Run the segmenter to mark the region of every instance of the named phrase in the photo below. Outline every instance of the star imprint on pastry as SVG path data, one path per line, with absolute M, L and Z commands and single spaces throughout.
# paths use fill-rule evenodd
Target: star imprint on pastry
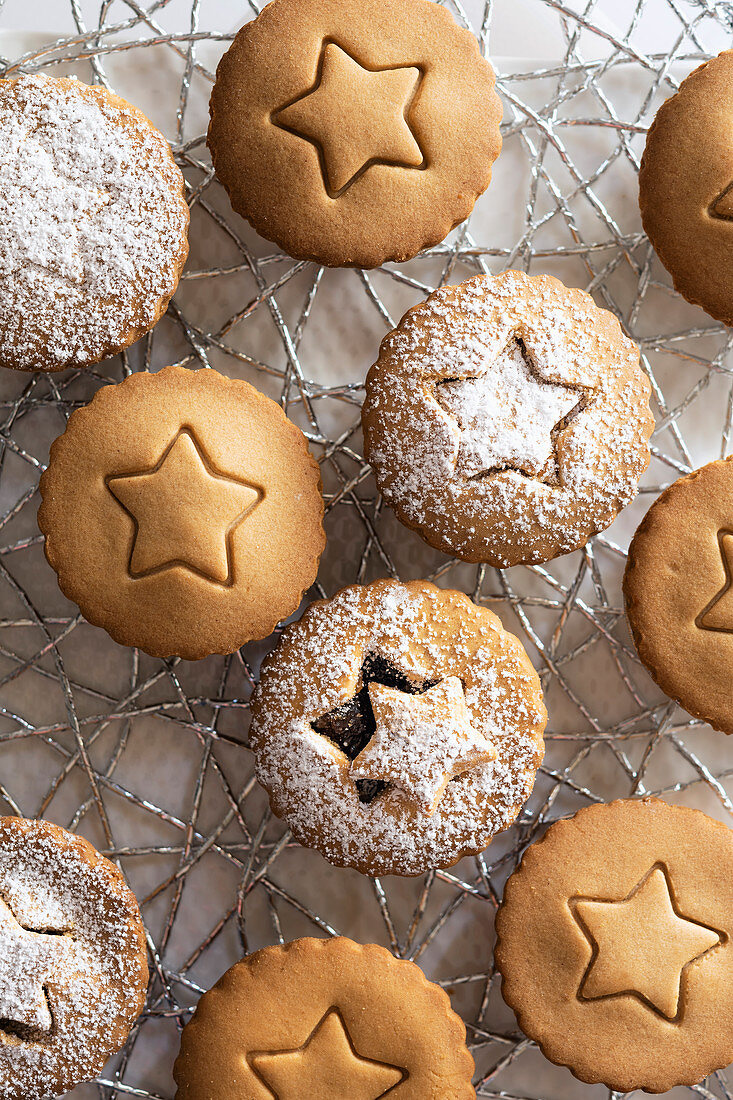
M 725 572 L 725 581 L 723 586 L 696 618 L 696 624 L 699 629 L 733 633 L 733 530 L 722 529 L 718 532 L 717 537 L 721 558 Z
M 63 961 L 67 929 L 56 931 L 35 931 L 21 925 L 8 905 L 0 897 L 0 1031 L 17 1033 L 26 1038 L 51 1034 L 53 1021 L 45 986 L 47 981 Z
M 409 694 L 392 687 L 372 682 L 368 688 L 376 728 L 369 742 L 350 764 L 350 775 L 355 780 L 378 780 L 392 784 L 420 812 L 429 815 L 434 812 L 450 780 L 495 759 L 496 751 L 491 741 L 472 726 L 462 683 L 458 677 L 451 676 L 418 694 Z
M 407 1076 L 407 1071 L 394 1065 L 365 1057 L 356 1050 L 340 1012 L 335 1008 L 329 1008 L 302 1047 L 292 1050 L 250 1053 L 247 1060 L 254 1072 L 272 1092 L 276 1100 L 358 1100 L 377 1100 L 389 1092 Z
M 206 456 L 191 430 L 183 427 L 166 449 L 155 466 L 142 472 L 108 477 L 106 483 L 110 491 L 132 518 L 135 524 L 134 540 L 129 563 L 129 575 L 138 578 L 175 566 L 182 566 L 214 583 L 226 586 L 233 584 L 232 567 L 232 540 L 234 531 L 262 500 L 265 491 L 255 485 L 217 470 Z
M 103 207 L 111 202 L 110 194 L 97 188 L 79 185 L 61 175 L 43 145 L 34 136 L 26 136 L 20 140 L 15 155 L 0 167 L 0 276 L 11 275 L 25 264 L 32 264 L 77 285 L 84 281 L 84 265 L 78 246 L 80 225 L 84 219 L 92 219 Z
M 460 434 L 455 470 L 459 476 L 474 479 L 509 469 L 554 485 L 559 484 L 559 467 L 556 442 L 557 433 L 588 405 L 592 389 L 586 386 L 557 384 L 544 379 L 532 361 L 522 341 L 515 336 L 500 355 L 479 374 L 458 379 L 447 379 L 437 383 L 434 391 L 437 402 L 456 423 Z
M 317 78 L 314 86 L 298 98 L 274 111 L 271 117 L 274 124 L 312 143 L 319 155 L 325 188 L 332 199 L 341 196 L 373 163 L 417 169 L 424 166 L 424 156 L 408 120 L 409 113 L 422 79 L 422 72 L 416 65 L 374 70 L 366 68 L 333 41 L 326 41 L 322 47 Z
M 708 211 L 711 217 L 723 220 L 733 220 L 733 181 L 723 189 L 710 204 Z
M 589 1000 L 620 995 L 635 996 L 666 1020 L 681 1021 L 684 1006 L 681 1002 L 682 988 L 687 969 L 724 941 L 725 934 L 682 915 L 677 908 L 667 870 L 661 865 L 654 865 L 625 899 L 601 900 L 579 897 L 571 899 L 571 910 L 594 951 L 578 992 L 579 1000 Z

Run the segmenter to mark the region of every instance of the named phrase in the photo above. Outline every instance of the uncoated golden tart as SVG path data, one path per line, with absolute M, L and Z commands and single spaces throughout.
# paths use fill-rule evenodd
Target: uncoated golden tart
M 695 1085 L 705 1076 L 729 1064 L 733 1056 L 733 831 L 699 811 L 650 798 L 593 805 L 551 826 L 542 839 L 528 848 L 517 871 L 508 880 L 496 922 L 496 964 L 502 976 L 502 992 L 526 1034 L 537 1042 L 547 1058 L 570 1069 L 579 1079 L 623 1093 L 635 1091 L 664 1092 L 679 1085 Z
M 144 1004 L 148 976 L 145 934 L 138 905 L 117 868 L 84 840 L 49 822 L 0 817 L 0 1094 L 4 1100 L 41 1100 L 64 1093 L 98 1074 L 108 1058 L 122 1046 Z
M 434 866 L 444 867 L 486 848 L 494 834 L 511 823 L 530 794 L 543 753 L 543 732 L 547 719 L 539 679 L 518 639 L 504 630 L 498 618 L 459 592 L 441 589 L 426 581 L 399 582 L 384 579 L 366 586 L 352 585 L 328 600 L 312 603 L 301 620 L 285 629 L 279 647 L 266 659 L 251 705 L 250 742 L 255 754 L 256 775 L 268 792 L 274 813 L 283 818 L 301 843 L 317 849 L 334 864 L 352 867 L 366 874 L 419 874 Z
M 65 595 L 76 602 L 89 623 L 103 627 L 119 644 L 135 646 L 156 657 L 176 655 L 193 660 L 215 653 L 231 653 L 247 641 L 268 635 L 279 620 L 297 609 L 305 589 L 314 581 L 325 541 L 319 469 L 300 430 L 288 420 L 280 407 L 244 381 L 229 379 L 215 371 L 168 367 L 155 374 L 141 373 L 99 390 L 90 404 L 71 415 L 65 432 L 52 444 L 49 464 L 39 483 L 42 501 L 38 516 L 47 558 Z
M 733 51 L 727 50 L 698 67 L 682 82 L 678 90 L 660 108 L 649 130 L 639 172 L 639 201 L 643 226 L 662 263 L 672 276 L 675 289 L 689 301 L 702 307 L 708 314 L 730 326 L 733 321 L 733 150 L 729 136 L 730 120 L 733 109 Z
M 372 466 L 379 489 L 400 520 L 444 553 L 500 567 L 546 561 L 584 545 L 593 534 L 605 528 L 633 497 L 650 457 L 648 442 L 654 423 L 649 408 L 650 385 L 639 364 L 639 353 L 611 313 L 598 308 L 587 293 L 567 288 L 555 278 L 511 271 L 495 277 L 478 276 L 462 284 L 442 288 L 408 312 L 382 343 L 379 358 L 368 374 L 362 415 L 366 457 Z
M 628 622 L 641 660 L 659 686 L 697 718 L 726 733 L 733 735 L 733 594 L 731 590 L 733 555 L 733 531 L 731 527 L 733 492 L 733 458 L 713 462 L 675 481 L 654 501 L 630 543 L 623 585 Z
M 53 371 L 92 364 L 129 346 L 157 324 L 174 292 L 187 257 L 189 215 L 183 180 L 166 139 L 138 109 L 99 85 L 92 87 L 73 79 L 31 75 L 0 81 L 0 365 L 16 369 Z
M 272 0 L 255 20 L 243 26 L 219 65 L 212 95 L 208 141 L 216 171 L 235 209 L 260 233 L 294 256 L 334 266 L 375 267 L 388 260 L 402 261 L 440 240 L 469 215 L 477 198 L 489 185 L 492 165 L 501 147 L 501 104 L 494 90 L 495 76 L 471 32 L 458 26 L 446 7 L 422 0 Z
M 416 964 L 395 958 L 383 948 L 338 937 L 329 940 L 306 938 L 260 950 L 231 967 L 200 1000 L 192 1020 L 183 1030 L 180 1053 L 174 1068 L 178 1100 L 221 1100 L 224 1095 L 242 1100 L 262 1100 L 271 1095 L 281 1100 L 375 1100 L 388 1095 L 396 1100 L 471 1100 L 475 1094 L 471 1082 L 473 1060 L 465 1045 L 465 1025 L 452 1009 L 446 992 L 427 980 Z

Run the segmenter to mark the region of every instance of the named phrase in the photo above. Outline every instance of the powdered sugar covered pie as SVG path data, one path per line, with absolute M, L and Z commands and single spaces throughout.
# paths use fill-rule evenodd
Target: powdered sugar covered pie
M 300 843 L 319 849 L 332 863 L 356 868 L 366 874 L 418 874 L 434 866 L 448 867 L 464 856 L 484 850 L 495 833 L 511 824 L 530 793 L 543 753 L 543 733 L 547 718 L 538 677 L 518 639 L 505 631 L 499 619 L 458 591 L 443 590 L 426 581 L 399 582 L 383 579 L 366 586 L 350 585 L 331 599 L 311 604 L 301 620 L 285 629 L 280 644 L 265 662 L 252 702 L 251 745 L 255 753 L 257 777 L 269 793 L 273 812 L 285 819 Z
M 480 276 L 458 286 L 442 288 L 409 312 L 383 342 L 378 361 L 369 371 L 362 417 L 366 452 L 381 492 L 403 522 L 418 531 L 432 546 L 465 559 L 500 566 L 545 561 L 583 545 L 593 533 L 606 528 L 636 493 L 637 482 L 649 461 L 648 441 L 654 424 L 649 408 L 650 385 L 640 367 L 638 349 L 625 337 L 615 316 L 598 308 L 587 293 L 567 288 L 553 277 L 508 272 L 492 278 Z
M 189 218 L 182 177 L 166 140 L 139 110 L 100 86 L 91 87 L 73 79 L 35 75 L 0 81 L 0 365 L 22 370 L 42 369 L 51 371 L 94 363 L 123 349 L 150 330 L 162 316 L 177 285 L 188 251 L 187 233 Z
M 116 867 L 84 840 L 49 822 L 0 817 L 0 1094 L 4 1100 L 40 1100 L 72 1089 L 75 1085 L 98 1074 L 108 1057 L 121 1047 L 143 1006 L 148 976 L 144 931 L 137 903 Z

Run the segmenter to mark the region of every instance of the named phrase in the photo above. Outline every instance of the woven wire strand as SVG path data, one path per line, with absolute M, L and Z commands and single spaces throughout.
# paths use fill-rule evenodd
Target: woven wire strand
M 3 74 L 76 72 L 81 78 L 112 87 L 111 66 L 159 50 L 176 65 L 174 153 L 187 178 L 193 242 L 216 241 L 213 252 L 197 247 L 165 322 L 130 352 L 87 371 L 3 379 L 0 435 L 0 700 L 0 811 L 29 817 L 44 816 L 85 834 L 121 867 L 139 896 L 148 933 L 151 978 L 146 1007 L 126 1046 L 96 1084 L 78 1087 L 73 1097 L 170 1099 L 177 1037 L 201 992 L 244 952 L 302 934 L 345 935 L 386 944 L 396 955 L 416 961 L 451 994 L 467 1025 L 478 1097 L 529 1100 L 590 1096 L 591 1090 L 544 1061 L 500 1001 L 491 953 L 493 915 L 507 875 L 547 823 L 591 802 L 652 793 L 702 807 L 730 823 L 733 760 L 725 742 L 659 695 L 641 669 L 624 624 L 620 587 L 627 535 L 662 487 L 703 462 L 728 454 L 733 414 L 730 331 L 680 304 L 639 226 L 634 187 L 646 130 L 656 108 L 695 64 L 728 45 L 733 26 L 733 4 L 702 0 L 526 0 L 564 43 L 556 63 L 499 67 L 498 88 L 505 104 L 504 153 L 522 167 L 514 200 L 521 216 L 512 240 L 497 243 L 476 214 L 444 243 L 408 263 L 374 272 L 328 272 L 264 248 L 232 213 L 213 174 L 202 133 L 191 132 L 190 117 L 206 103 L 213 78 L 208 49 L 224 49 L 232 36 L 206 24 L 202 0 L 185 0 L 189 30 L 172 35 L 164 25 L 171 0 L 103 0 L 95 22 L 85 22 L 81 0 L 56 0 L 69 32 L 15 58 L 0 58 Z M 410 882 L 370 880 L 331 868 L 293 843 L 254 783 L 246 738 L 247 707 L 260 659 L 278 637 L 193 667 L 175 659 L 159 661 L 107 644 L 59 594 L 42 556 L 35 520 L 38 481 L 51 439 L 99 387 L 170 360 L 247 377 L 274 397 L 305 432 L 322 466 L 330 540 L 312 599 L 353 580 L 422 575 L 464 591 L 499 614 L 531 652 L 549 701 L 548 751 L 534 795 L 514 826 L 481 856 Z M 626 524 L 559 562 L 504 571 L 465 565 L 425 549 L 383 510 L 359 447 L 358 418 L 363 378 L 379 339 L 405 308 L 442 284 L 510 267 L 554 273 L 591 291 L 640 345 L 655 401 L 654 459 Z M 375 335 L 362 356 L 326 381 L 314 368 L 324 323 L 338 325 L 338 302 L 326 287 L 346 287 L 358 322 Z M 512 0 L 445 1 L 489 53 L 494 29 Z M 220 296 L 235 307 L 215 325 L 203 323 L 196 302 L 230 285 Z M 664 14 L 669 38 L 652 54 L 640 44 L 650 12 Z M 733 1100 L 733 1085 L 722 1071 L 684 1093 Z

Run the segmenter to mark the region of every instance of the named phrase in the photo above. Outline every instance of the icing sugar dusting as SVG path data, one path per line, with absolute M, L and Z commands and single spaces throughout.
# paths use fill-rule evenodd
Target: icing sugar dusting
M 74 283 L 83 282 L 84 268 L 79 249 L 79 226 L 84 218 L 91 218 L 110 202 L 110 194 L 95 187 L 81 187 L 58 175 L 50 156 L 41 143 L 18 124 L 19 147 L 10 159 L 0 165 L 0 274 L 11 275 L 26 263 L 32 263 Z
M 37 932 L 26 929 L 19 924 L 10 908 L 0 898 L 0 944 L 2 948 L 0 955 L 0 1019 L 48 1033 L 52 1026 L 52 1018 L 44 987 L 57 968 L 63 967 L 62 957 L 68 953 L 64 935 L 49 932 Z
M 635 494 L 638 480 L 649 461 L 648 439 L 654 424 L 648 407 L 650 386 L 639 365 L 639 352 L 607 312 L 599 310 L 589 295 L 563 287 L 557 280 L 510 271 L 496 277 L 477 277 L 459 286 L 441 288 L 408 314 L 383 342 L 378 361 L 369 373 L 363 417 L 368 456 L 384 497 L 407 525 L 417 528 L 435 546 L 473 561 L 488 561 L 501 566 L 526 561 L 543 561 L 583 545 L 592 534 L 606 527 Z M 539 459 L 547 452 L 548 409 L 538 417 L 531 404 L 522 412 L 523 428 L 514 433 L 513 401 L 535 400 L 519 377 L 519 366 L 505 350 L 520 338 L 537 376 L 564 391 L 575 405 L 585 390 L 587 401 L 554 432 L 557 474 L 546 481 L 550 465 L 538 472 Z M 486 364 L 497 363 L 496 392 L 492 392 Z M 500 469 L 499 458 L 514 450 L 510 469 Z M 481 377 L 488 394 L 473 388 Z
M 146 978 L 139 914 L 133 899 L 110 864 L 100 857 L 88 861 L 68 835 L 42 823 L 0 819 L 0 1055 L 0 1095 L 6 1100 L 43 1100 L 97 1074 L 109 1055 L 119 1048 L 141 1007 Z
M 551 430 L 578 404 L 579 394 L 565 387 L 538 380 L 532 373 L 517 340 L 513 340 L 495 360 L 486 362 L 484 372 L 477 377 L 439 383 L 436 387 L 436 400 L 456 419 L 461 433 L 455 474 L 469 478 L 480 476 L 495 468 L 512 466 L 534 476 L 551 475 L 554 471 L 554 443 Z
M 452 675 L 421 694 L 413 695 L 376 683 L 370 684 L 369 692 L 377 728 L 370 742 L 351 764 L 349 772 L 352 777 L 391 781 L 423 812 L 432 813 L 450 779 L 494 758 L 496 753 L 490 740 L 472 728 L 460 679 Z
M 509 825 L 530 794 L 542 756 L 542 732 L 547 719 L 537 677 L 519 642 L 504 630 L 496 616 L 452 592 L 444 592 L 426 583 L 378 582 L 345 589 L 329 601 L 312 604 L 300 621 L 287 629 L 279 647 L 265 664 L 252 705 L 251 743 L 255 752 L 257 777 L 270 793 L 274 811 L 286 820 L 297 838 L 335 862 L 377 873 L 418 874 L 432 866 L 449 866 L 467 852 L 483 850 L 495 833 Z M 389 788 L 368 804 L 361 803 L 345 754 L 326 737 L 314 732 L 310 723 L 352 698 L 360 687 L 361 662 L 368 653 L 379 653 L 413 681 L 444 680 L 453 675 L 463 680 L 466 705 L 475 734 L 493 745 L 497 756 L 450 781 L 431 815 L 415 810 L 397 789 Z
M 185 252 L 188 212 L 182 193 L 182 178 L 165 139 L 134 111 L 112 101 L 102 90 L 42 76 L 24 76 L 14 81 L 0 81 L 0 360 L 19 369 L 57 369 L 103 357 L 153 325 L 175 288 Z

